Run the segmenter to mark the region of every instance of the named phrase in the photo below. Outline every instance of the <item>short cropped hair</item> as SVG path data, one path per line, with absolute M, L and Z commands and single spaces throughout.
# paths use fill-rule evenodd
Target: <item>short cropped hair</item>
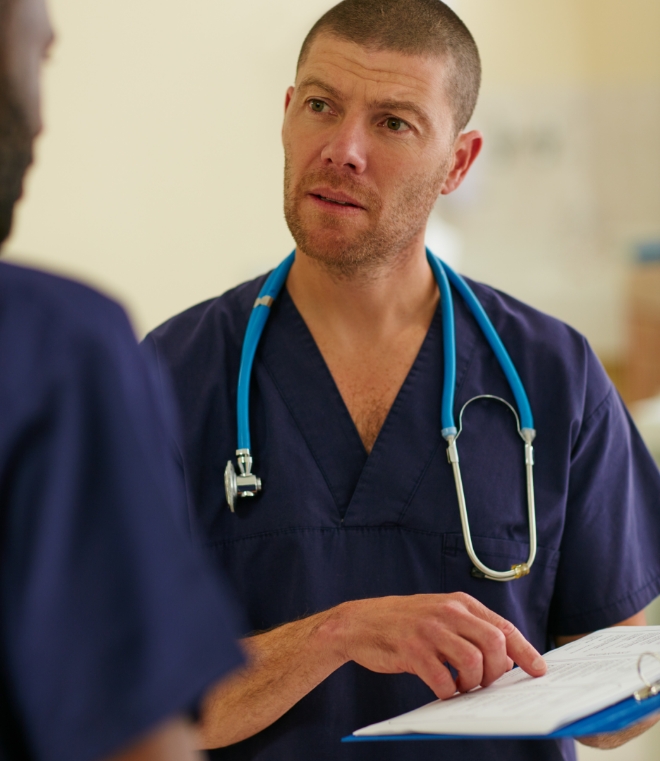
M 327 11 L 314 25 L 303 42 L 298 61 L 298 69 L 304 61 L 315 38 L 323 32 L 374 50 L 389 50 L 411 55 L 431 55 L 446 58 L 450 67 L 447 84 L 448 94 L 453 111 L 455 129 L 457 133 L 464 129 L 471 117 L 477 101 L 481 77 L 481 63 L 476 43 L 466 26 L 452 10 L 440 0 L 344 0 Z

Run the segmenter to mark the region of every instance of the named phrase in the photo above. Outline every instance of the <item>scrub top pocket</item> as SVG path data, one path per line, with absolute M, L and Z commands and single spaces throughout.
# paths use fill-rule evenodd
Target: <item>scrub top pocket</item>
M 536 560 L 529 575 L 512 581 L 498 582 L 472 576 L 473 565 L 467 553 L 463 536 L 458 533 L 451 533 L 444 536 L 443 563 L 444 592 L 449 593 L 459 591 L 469 594 L 516 625 L 527 639 L 542 652 L 548 649 L 548 620 L 560 555 L 560 551 L 539 547 Z M 506 570 L 515 564 L 526 561 L 529 547 L 527 543 L 510 540 L 473 536 L 473 544 L 478 557 L 490 567 L 497 570 Z

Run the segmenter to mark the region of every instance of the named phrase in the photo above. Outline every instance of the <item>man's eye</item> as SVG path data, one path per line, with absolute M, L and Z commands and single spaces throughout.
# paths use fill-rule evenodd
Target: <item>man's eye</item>
M 319 113 L 323 112 L 326 106 L 325 102 L 321 100 L 311 100 L 309 103 L 310 108 L 315 112 Z
M 402 120 L 398 118 L 392 117 L 386 118 L 385 124 L 387 128 L 392 131 L 406 131 L 410 129 L 408 125 Z

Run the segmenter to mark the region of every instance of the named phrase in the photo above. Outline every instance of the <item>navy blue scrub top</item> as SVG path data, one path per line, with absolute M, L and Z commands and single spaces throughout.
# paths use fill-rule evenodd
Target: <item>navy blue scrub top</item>
M 123 311 L 115 304 L 82 285 L 30 270 L 0 263 L 0 758 L 45 761 L 92 761 L 116 753 L 171 716 L 196 710 L 205 689 L 242 659 L 233 637 L 237 627 L 233 607 L 210 567 L 200 559 L 181 516 L 184 493 L 173 453 L 172 412 L 166 390 L 156 386 L 157 373 L 148 371 Z
M 369 456 L 317 346 L 285 288 L 273 307 L 255 359 L 251 391 L 251 422 L 254 470 L 263 480 L 263 492 L 252 500 L 239 500 L 236 515 L 225 504 L 222 469 L 236 452 L 236 393 L 241 347 L 249 315 L 263 276 L 174 317 L 146 337 L 145 350 L 171 371 L 183 418 L 181 452 L 189 505 L 220 568 L 226 570 L 249 614 L 249 631 L 261 631 L 357 598 L 465 591 L 513 622 L 541 652 L 550 647 L 552 634 L 575 635 L 615 624 L 636 613 L 660 593 L 660 476 L 620 399 L 584 338 L 566 325 L 482 284 L 472 285 L 508 349 L 528 391 L 537 429 L 535 472 L 539 549 L 531 575 L 506 584 L 473 578 L 463 540 L 453 479 L 441 433 L 442 339 L 440 307 Z M 351 662 L 338 670 L 270 727 L 250 739 L 211 755 L 218 759 L 296 759 L 492 761 L 542 761 L 574 758 L 573 741 L 495 741 L 338 744 L 341 737 L 360 727 L 403 713 L 435 698 L 416 676 L 375 674 Z M 510 412 L 499 402 L 478 401 L 469 407 L 458 445 L 476 553 L 491 567 L 504 570 L 527 559 L 528 545 L 523 447 Z M 514 402 L 502 371 L 461 297 L 455 293 L 457 348 L 456 412 L 472 396 L 490 392 Z

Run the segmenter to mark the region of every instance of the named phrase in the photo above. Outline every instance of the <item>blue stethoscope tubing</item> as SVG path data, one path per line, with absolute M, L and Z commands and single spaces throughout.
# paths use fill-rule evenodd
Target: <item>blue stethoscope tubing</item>
M 427 248 L 427 259 L 439 286 L 442 315 L 444 370 L 441 419 L 443 436 L 448 444 L 447 455 L 453 470 L 466 549 L 478 576 L 498 581 L 508 581 L 528 574 L 536 554 L 536 525 L 533 480 L 533 466 L 534 462 L 532 442 L 536 435 L 531 407 L 520 377 L 502 341 L 478 299 L 465 280 Z M 518 411 L 505 400 L 487 394 L 468 400 L 459 413 L 459 426 L 466 406 L 478 398 L 497 399 L 510 408 L 516 418 L 518 432 L 525 445 L 525 460 L 530 544 L 527 562 L 516 564 L 508 571 L 497 571 L 486 566 L 477 556 L 472 542 L 456 443 L 461 431 L 455 425 L 454 408 L 456 381 L 456 345 L 453 300 L 450 283 L 463 298 L 493 351 L 505 375 L 514 397 Z M 253 496 L 261 490 L 261 482 L 251 471 L 252 466 L 249 409 L 250 381 L 255 354 L 272 305 L 283 287 L 295 258 L 295 249 L 268 277 L 260 291 L 250 315 L 242 349 L 237 392 L 238 442 L 237 455 L 240 473 L 237 477 L 230 460 L 225 471 L 225 485 L 228 503 L 233 512 L 236 496 Z
M 450 282 L 464 299 L 492 349 L 507 379 L 517 404 L 520 416 L 521 428 L 534 429 L 533 416 L 528 398 L 519 375 L 503 343 L 486 313 L 473 291 L 461 276 L 427 249 L 427 258 L 436 278 L 440 290 L 443 322 L 443 337 L 445 366 L 442 403 L 442 433 L 443 437 L 452 432 L 456 433 L 453 410 L 456 381 L 456 351 L 453 300 L 450 286 Z
M 238 424 L 238 450 L 251 450 L 251 441 L 249 419 L 249 397 L 251 373 L 254 359 L 263 330 L 270 314 L 270 307 L 279 294 L 287 278 L 295 257 L 295 250 L 275 269 L 269 275 L 260 291 L 250 315 L 243 344 L 239 372 L 237 396 Z

